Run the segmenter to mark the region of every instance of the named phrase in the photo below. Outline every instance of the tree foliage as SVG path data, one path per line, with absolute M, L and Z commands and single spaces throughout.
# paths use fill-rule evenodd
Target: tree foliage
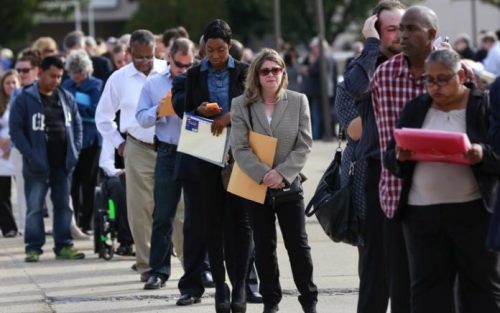
M 481 0 L 482 2 L 490 4 L 495 6 L 499 8 L 500 8 L 500 0 Z

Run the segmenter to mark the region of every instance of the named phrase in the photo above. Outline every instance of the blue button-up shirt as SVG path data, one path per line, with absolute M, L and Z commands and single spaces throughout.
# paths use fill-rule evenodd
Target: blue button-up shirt
M 179 140 L 180 132 L 182 121 L 176 114 L 165 117 L 158 117 L 157 112 L 160 102 L 167 94 L 171 90 L 173 78 L 169 68 L 165 72 L 155 75 L 148 80 L 143 87 L 140 96 L 136 112 L 136 117 L 137 121 L 142 127 L 147 128 L 155 126 L 155 136 L 162 142 L 177 145 Z
M 229 68 L 235 68 L 235 63 L 233 58 L 230 55 L 225 68 L 221 70 L 214 70 L 209 62 L 206 58 L 202 61 L 200 71 L 208 71 L 208 84 L 209 98 L 210 102 L 216 102 L 223 109 L 223 113 L 230 112 L 229 101 L 230 101 L 229 96 L 230 81 Z

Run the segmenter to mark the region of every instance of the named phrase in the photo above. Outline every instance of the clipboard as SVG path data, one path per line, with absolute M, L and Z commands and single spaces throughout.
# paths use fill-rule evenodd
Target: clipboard
M 231 174 L 228 185 L 227 191 L 246 199 L 262 204 L 264 204 L 267 191 L 267 186 L 263 184 L 259 184 L 242 171 L 237 162 L 235 162 Z M 257 133 L 253 131 L 249 131 L 249 144 L 253 152 L 261 162 L 267 165 L 271 168 L 273 163 L 277 145 L 277 138 Z
M 394 129 L 394 135 L 397 145 L 402 148 L 413 152 L 410 160 L 432 162 L 439 162 L 461 164 L 472 164 L 463 155 L 472 147 L 468 137 L 465 133 L 455 132 L 434 130 L 410 128 Z
M 214 136 L 211 132 L 211 127 L 213 120 L 208 119 L 188 113 L 184 113 L 177 151 L 187 154 L 219 166 L 223 168 L 227 160 L 228 140 L 228 130 L 226 126 L 219 136 Z
M 173 108 L 172 99 L 172 93 L 170 90 L 165 96 L 165 97 L 160 100 L 158 112 L 158 117 L 165 117 L 170 116 L 175 114 L 175 112 Z

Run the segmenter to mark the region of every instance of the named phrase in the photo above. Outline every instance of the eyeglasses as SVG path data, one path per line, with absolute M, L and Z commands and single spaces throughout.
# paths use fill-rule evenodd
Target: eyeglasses
M 448 76 L 438 75 L 439 76 L 435 78 L 431 76 L 427 75 L 424 76 L 424 79 L 427 86 L 432 85 L 439 86 L 437 87 L 442 87 L 448 84 L 448 82 L 459 72 L 454 72 L 453 74 Z
M 259 74 L 262 76 L 268 76 L 271 72 L 273 76 L 277 76 L 283 72 L 283 68 L 279 67 L 274 67 L 272 68 L 262 68 L 259 70 Z
M 174 63 L 176 67 L 181 68 L 186 68 L 186 69 L 191 67 L 194 64 L 192 63 L 185 64 L 178 61 L 173 58 L 172 57 L 173 63 Z
M 16 70 L 18 73 L 22 73 L 26 74 L 28 73 L 33 69 L 31 68 L 16 68 Z
M 133 61 L 136 63 L 144 63 L 151 62 L 153 60 L 154 56 L 148 56 L 138 57 L 132 56 Z

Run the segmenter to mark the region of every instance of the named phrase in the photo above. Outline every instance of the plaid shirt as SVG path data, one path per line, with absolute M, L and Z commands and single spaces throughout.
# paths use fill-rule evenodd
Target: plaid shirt
M 426 92 L 426 90 L 423 76 L 416 78 L 411 74 L 408 62 L 402 53 L 400 53 L 378 67 L 374 75 L 372 82 L 372 94 L 374 111 L 379 137 L 382 160 L 387 148 L 389 142 L 393 136 L 393 132 L 400 115 L 406 103 L 416 97 Z M 390 174 L 388 170 L 383 167 L 379 187 L 381 207 L 388 218 L 392 218 L 397 210 L 402 187 L 402 180 Z

